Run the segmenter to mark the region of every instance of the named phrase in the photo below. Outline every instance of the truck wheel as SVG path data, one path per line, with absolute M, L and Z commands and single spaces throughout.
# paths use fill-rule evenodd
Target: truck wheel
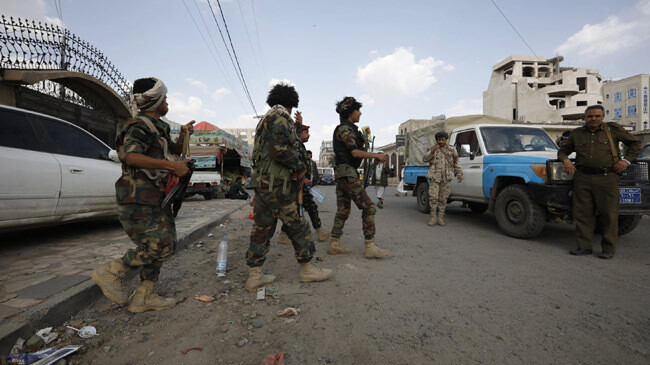
M 468 206 L 472 212 L 479 214 L 481 214 L 488 210 L 488 204 L 469 202 L 468 201 Z
M 638 225 L 643 215 L 638 214 L 636 215 L 620 215 L 618 218 L 618 235 L 621 236 L 629 233 L 635 229 Z
M 203 196 L 205 199 L 206 200 L 211 200 L 213 197 L 213 193 L 209 192 L 211 193 L 207 193 L 203 194 Z
M 527 188 L 523 185 L 510 185 L 501 191 L 496 199 L 495 214 L 500 228 L 509 236 L 522 239 L 533 238 L 540 234 L 544 227 L 545 221 L 545 213 L 543 208 L 533 200 L 531 195 Z
M 417 199 L 418 210 L 425 214 L 430 212 L 429 198 L 429 194 L 428 192 L 429 188 L 429 184 L 426 182 L 422 182 L 417 185 L 415 195 Z

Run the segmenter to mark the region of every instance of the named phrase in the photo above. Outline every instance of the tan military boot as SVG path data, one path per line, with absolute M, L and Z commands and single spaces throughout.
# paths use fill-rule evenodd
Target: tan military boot
M 111 300 L 121 306 L 125 306 L 128 302 L 128 294 L 125 292 L 121 281 L 123 277 L 131 268 L 123 263 L 121 259 L 116 259 L 103 266 L 94 269 L 91 274 L 91 277 L 96 284 L 100 287 L 104 295 Z
M 323 242 L 328 239 L 331 235 L 331 233 L 326 231 L 321 227 L 317 229 L 317 238 L 319 242 Z
M 444 209 L 440 209 L 438 213 L 438 223 L 441 227 L 442 226 L 446 225 L 445 221 L 443 219 L 445 214 L 445 210 Z
M 149 280 L 143 280 L 137 288 L 131 302 L 128 307 L 128 310 L 133 313 L 139 313 L 150 310 L 164 310 L 172 308 L 176 305 L 176 300 L 173 298 L 163 298 L 157 295 L 154 291 L 154 282 Z
M 279 243 L 277 244 L 290 245 L 291 243 L 291 241 L 287 234 L 285 232 L 281 231 L 277 242 Z
M 304 262 L 306 263 L 301 263 L 301 269 L 299 275 L 299 280 L 303 282 L 323 281 L 329 278 L 332 274 L 332 270 L 328 269 L 320 269 L 316 267 L 313 263 L 309 262 Z
M 390 251 L 377 247 L 375 244 L 374 238 L 369 240 L 365 240 L 366 249 L 365 250 L 365 257 L 370 258 L 381 258 L 388 255 Z
M 340 242 L 340 238 L 336 238 L 332 237 L 330 240 L 330 245 L 328 250 L 328 254 L 333 254 L 331 255 L 338 254 L 347 254 L 351 253 L 351 251 L 346 249 L 342 246 Z
M 261 267 L 250 267 L 249 270 L 249 276 L 247 281 L 245 285 L 245 289 L 250 292 L 252 292 L 275 281 L 276 277 L 272 275 L 264 275 L 262 272 Z

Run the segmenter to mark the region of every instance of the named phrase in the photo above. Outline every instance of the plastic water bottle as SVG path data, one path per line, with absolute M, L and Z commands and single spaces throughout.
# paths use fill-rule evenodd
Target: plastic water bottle
M 320 203 L 322 203 L 325 201 L 326 195 L 317 189 L 313 187 L 308 187 L 308 190 L 311 195 Z
M 227 243 L 226 237 L 223 237 L 219 245 L 218 252 L 216 271 L 217 277 L 224 277 L 226 273 L 227 259 L 228 244 Z

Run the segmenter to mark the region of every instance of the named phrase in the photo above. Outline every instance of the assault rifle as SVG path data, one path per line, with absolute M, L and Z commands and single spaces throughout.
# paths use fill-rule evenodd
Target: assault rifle
M 364 159 L 364 172 L 363 183 L 364 189 L 368 187 L 370 181 L 370 177 L 373 173 L 374 168 L 373 167 L 373 163 L 374 159 L 371 159 L 369 163 L 368 159 Z M 371 146 L 369 152 L 375 151 L 374 150 L 374 144 L 375 136 L 373 136 Z
M 178 182 L 165 197 L 161 205 L 161 209 L 165 210 L 172 205 L 172 212 L 175 219 L 180 209 L 184 199 L 187 187 L 190 181 L 192 175 L 195 168 L 195 160 L 191 159 L 187 164 L 188 169 L 189 167 L 189 172 L 183 176 L 179 178 Z

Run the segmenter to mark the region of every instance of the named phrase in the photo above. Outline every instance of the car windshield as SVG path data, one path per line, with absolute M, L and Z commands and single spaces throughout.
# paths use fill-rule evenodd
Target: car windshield
M 554 143 L 542 129 L 518 127 L 482 127 L 481 130 L 483 141 L 489 153 L 506 153 L 530 151 L 557 151 L 557 147 Z
M 639 158 L 643 158 L 646 159 L 650 158 L 650 145 L 646 145 L 641 151 Z

